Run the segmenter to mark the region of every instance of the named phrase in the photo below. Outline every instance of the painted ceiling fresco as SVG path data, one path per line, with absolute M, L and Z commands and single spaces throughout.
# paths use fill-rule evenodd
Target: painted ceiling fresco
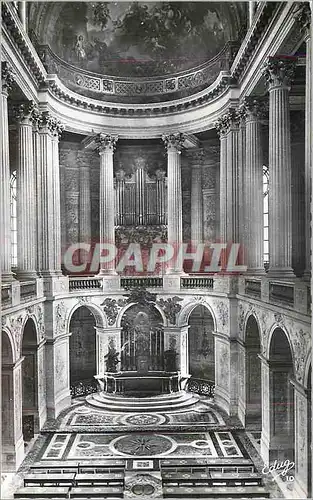
M 150 76 L 168 74 L 194 67 L 214 57 L 223 47 L 229 38 L 228 21 L 221 14 L 218 4 L 210 2 L 89 2 L 65 2 L 55 25 L 54 38 L 51 47 L 61 58 L 74 65 L 97 73 L 121 76 Z

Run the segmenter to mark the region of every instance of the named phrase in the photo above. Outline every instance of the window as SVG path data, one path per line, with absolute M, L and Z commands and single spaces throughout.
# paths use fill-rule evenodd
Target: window
M 264 241 L 263 249 L 263 253 L 264 265 L 267 270 L 269 263 L 269 171 L 268 167 L 264 165 L 263 168 L 263 243 Z
M 11 174 L 10 183 L 10 202 L 11 224 L 11 265 L 16 268 L 17 264 L 17 200 L 16 177 L 16 170 Z

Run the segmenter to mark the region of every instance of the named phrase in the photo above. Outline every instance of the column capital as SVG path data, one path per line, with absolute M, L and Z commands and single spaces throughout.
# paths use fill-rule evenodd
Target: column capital
M 49 132 L 52 136 L 59 139 L 60 138 L 62 134 L 64 129 L 64 125 L 58 120 L 54 117 L 48 112 L 44 111 L 46 112 L 41 113 L 37 120 L 38 126 L 40 130 Z
M 40 115 L 39 111 L 34 101 L 27 101 L 29 102 L 22 103 L 14 107 L 13 110 L 14 116 L 17 121 L 18 125 L 25 124 L 30 124 L 34 122 L 38 122 Z
M 7 62 L 5 60 L 1 65 L 1 69 L 2 89 L 2 93 L 5 93 L 7 96 L 11 90 L 14 83 L 14 72 Z
M 229 130 L 233 129 L 237 129 L 239 125 L 240 117 L 238 108 L 229 108 L 227 112 L 216 122 L 215 127 L 216 128 L 219 135 L 221 135 L 226 134 Z
M 294 76 L 297 58 L 292 56 L 275 56 L 269 58 L 264 67 L 264 74 L 267 86 L 269 91 L 277 87 L 290 87 L 292 81 Z
M 118 136 L 113 136 L 108 134 L 100 133 L 98 137 L 96 139 L 97 149 L 99 153 L 100 154 L 111 151 L 112 153 L 115 150 L 117 141 L 118 141 Z
M 175 151 L 178 153 L 180 153 L 183 147 L 185 139 L 184 135 L 181 133 L 175 133 L 177 134 L 162 135 L 162 139 L 164 143 L 167 150 L 168 151 Z
M 245 111 L 244 112 L 246 118 L 253 118 L 255 119 L 262 118 L 266 115 L 267 109 L 267 99 L 264 99 L 264 97 L 254 96 L 247 96 L 244 100 L 241 109 Z

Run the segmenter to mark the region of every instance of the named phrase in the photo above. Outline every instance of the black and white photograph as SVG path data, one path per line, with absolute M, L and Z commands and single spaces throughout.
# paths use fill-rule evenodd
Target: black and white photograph
M 1 435 L 1 500 L 149 500 L 312 499 L 312 345 L 311 326 L 313 102 L 313 1 L 124 1 L 89 1 L 1 1 L 0 203 Z

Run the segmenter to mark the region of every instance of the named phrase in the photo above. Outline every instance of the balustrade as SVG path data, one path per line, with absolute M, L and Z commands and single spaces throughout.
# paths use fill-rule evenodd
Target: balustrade
M 25 301 L 33 297 L 35 298 L 37 295 L 37 286 L 36 281 L 32 282 L 21 282 L 20 285 L 20 297 L 21 301 Z
M 94 278 L 87 277 L 85 278 L 70 278 L 69 283 L 69 289 L 70 291 L 86 289 L 97 289 L 101 288 L 101 280 Z
M 153 288 L 162 288 L 163 286 L 163 278 L 161 277 L 156 277 L 148 276 L 146 277 L 125 277 L 121 278 L 121 287 L 124 288 L 134 288 L 138 287 Z
M 215 384 L 214 382 L 202 379 L 198 379 L 191 377 L 188 381 L 186 387 L 187 391 L 196 393 L 200 395 L 204 395 L 212 398 L 214 397 L 215 389 Z
M 285 284 L 281 283 L 272 283 L 271 281 L 270 286 L 270 300 L 292 306 L 294 305 L 294 285 Z
M 261 282 L 262 281 L 249 279 L 250 280 L 245 280 L 245 293 L 248 295 L 255 297 L 261 298 Z
M 181 288 L 189 289 L 200 288 L 213 289 L 214 282 L 213 278 L 201 277 L 182 277 L 180 282 L 181 284 Z

